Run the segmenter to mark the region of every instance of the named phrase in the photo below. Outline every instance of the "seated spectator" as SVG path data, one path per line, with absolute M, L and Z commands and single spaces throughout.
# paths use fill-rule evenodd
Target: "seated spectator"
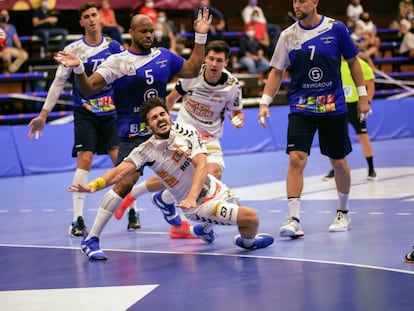
M 136 7 L 134 10 L 133 15 L 138 14 L 142 14 L 147 15 L 155 24 L 157 21 L 157 9 L 154 8 L 154 0 L 144 0 L 144 5 Z
M 98 11 L 101 18 L 102 32 L 123 45 L 124 45 L 124 41 L 122 37 L 122 33 L 124 32 L 124 28 L 118 24 L 114 10 L 111 8 L 109 0 L 102 0 L 100 9 Z
M 154 39 L 153 46 L 158 47 L 163 47 L 172 51 L 172 52 L 176 53 L 175 48 L 174 51 L 171 50 L 171 41 L 169 36 L 168 35 L 164 35 L 163 29 L 163 25 L 159 23 L 155 23 L 154 26 Z
M 6 46 L 0 54 L 4 64 L 4 73 L 13 73 L 18 71 L 23 63 L 28 59 L 28 53 L 23 49 L 16 29 L 14 25 L 9 23 L 9 11 L 3 8 L 0 12 L 0 28 L 2 28 L 6 34 L 8 39 Z
M 269 33 L 268 35 L 266 23 L 261 22 L 260 20 L 259 11 L 257 10 L 253 10 L 250 22 L 246 23 L 244 27 L 244 28 L 245 33 L 249 27 L 252 26 L 255 32 L 255 36 L 258 40 L 262 47 L 265 51 L 269 48 L 270 44 Z
M 240 65 L 245 66 L 250 74 L 258 74 L 258 84 L 262 86 L 264 79 L 264 73 L 270 68 L 269 61 L 265 57 L 264 51 L 259 41 L 255 36 L 255 31 L 253 25 L 246 27 L 245 35 L 240 38 L 239 47 L 240 45 L 240 59 L 239 61 Z
M 49 39 L 53 37 L 61 36 L 59 50 L 63 50 L 66 44 L 67 36 L 68 32 L 67 29 L 61 28 L 57 28 L 58 18 L 52 14 L 52 11 L 48 8 L 49 4 L 48 0 L 43 0 L 38 8 L 34 10 L 32 20 L 32 24 L 34 28 L 33 34 L 41 38 L 44 50 L 45 56 L 49 57 L 52 55 L 49 50 Z
M 413 57 L 414 59 L 414 35 L 411 31 L 412 27 L 412 23 L 408 20 L 404 19 L 400 21 L 400 30 L 399 30 L 402 37 L 402 41 L 400 47 L 399 52 L 402 56 L 406 56 Z
M 346 11 L 347 19 L 347 26 L 349 29 L 353 29 L 358 21 L 359 21 L 361 15 L 364 11 L 363 7 L 360 2 L 360 0 L 351 0 L 347 7 Z
M 220 37 L 222 32 L 225 30 L 226 23 L 223 15 L 220 10 L 210 5 L 210 0 L 199 0 L 199 6 L 194 10 L 193 19 L 193 20 L 197 18 L 199 10 L 205 8 L 203 7 L 208 7 L 210 15 L 213 17 L 213 21 L 210 26 L 210 32 L 209 34 L 214 37 Z
M 372 59 L 378 52 L 378 47 L 376 46 L 371 33 L 367 31 L 365 31 L 363 26 L 361 23 L 357 22 L 354 29 L 353 34 L 352 32 L 351 37 L 355 43 L 359 50 L 359 57 L 361 58 L 370 64 L 372 68 L 375 68 Z
M 413 0 L 400 0 L 398 8 L 398 12 L 396 17 L 390 24 L 390 28 L 395 29 L 399 29 L 400 25 L 399 24 L 401 20 L 406 19 L 410 21 L 414 20 L 414 7 L 412 1 Z
M 252 14 L 254 10 L 258 12 L 259 19 L 258 21 L 262 23 L 267 24 L 267 21 L 264 14 L 262 9 L 257 5 L 258 1 L 256 0 L 249 0 L 248 3 L 243 9 L 241 13 L 241 15 L 243 19 L 244 24 L 246 24 L 250 22 L 252 17 Z
M 165 12 L 160 10 L 157 14 L 157 19 L 156 28 L 161 28 L 162 34 L 161 38 L 158 31 L 158 39 L 157 36 L 156 29 L 154 29 L 155 39 L 155 40 L 159 42 L 163 41 L 168 42 L 168 46 L 164 46 L 174 53 L 178 54 L 177 53 L 177 42 L 175 34 L 171 28 L 170 24 L 168 24 L 167 20 L 167 16 Z M 182 50 L 182 48 L 180 45 L 180 50 Z
M 368 44 L 371 49 L 369 51 L 365 51 L 366 54 L 371 57 L 375 57 L 377 54 L 379 50 L 380 46 L 380 39 L 377 34 L 377 29 L 376 25 L 372 21 L 368 12 L 363 12 L 360 17 L 360 19 L 357 23 L 356 25 L 360 26 L 362 30 L 363 36 L 365 37 Z

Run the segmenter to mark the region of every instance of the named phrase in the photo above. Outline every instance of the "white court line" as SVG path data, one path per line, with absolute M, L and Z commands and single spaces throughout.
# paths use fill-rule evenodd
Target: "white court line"
M 402 273 L 406 274 L 410 274 L 414 275 L 414 271 L 404 270 L 379 266 L 367 265 L 351 263 L 330 261 L 294 258 L 263 256 L 248 255 L 247 253 L 235 254 L 200 252 L 191 252 L 187 251 L 183 252 L 167 251 L 156 251 L 138 250 L 116 249 L 101 249 L 104 251 L 114 252 L 131 253 L 154 254 L 163 254 L 186 255 L 218 256 L 227 257 L 243 257 L 259 259 L 267 259 L 289 261 L 316 263 L 334 265 L 338 265 L 352 267 L 364 268 L 368 269 Z M 36 245 L 3 244 L 0 244 L 0 247 L 9 247 L 32 248 L 60 249 L 79 250 L 79 247 L 48 246 Z

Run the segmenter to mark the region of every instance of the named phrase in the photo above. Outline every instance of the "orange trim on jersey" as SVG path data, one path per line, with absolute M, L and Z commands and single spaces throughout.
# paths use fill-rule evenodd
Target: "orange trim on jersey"
M 221 189 L 221 185 L 220 184 L 216 182 L 215 185 L 216 183 L 216 188 L 214 192 L 211 196 L 207 197 L 205 197 L 202 201 L 201 199 L 200 205 L 206 203 L 211 200 L 219 193 Z

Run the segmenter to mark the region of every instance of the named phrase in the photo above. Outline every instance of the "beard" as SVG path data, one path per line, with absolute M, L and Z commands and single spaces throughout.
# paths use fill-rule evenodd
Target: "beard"
M 309 14 L 305 13 L 302 11 L 295 11 L 295 16 L 299 19 L 297 20 L 302 20 L 309 16 Z

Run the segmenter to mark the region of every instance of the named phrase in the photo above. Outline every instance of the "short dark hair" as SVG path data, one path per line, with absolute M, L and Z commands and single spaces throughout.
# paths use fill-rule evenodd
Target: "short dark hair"
M 147 116 L 150 110 L 151 110 L 156 107 L 162 107 L 168 114 L 169 112 L 165 104 L 163 99 L 159 97 L 153 97 L 149 99 L 140 107 L 140 108 L 139 112 L 140 116 L 144 121 L 145 119 L 145 123 L 148 124 Z
M 84 12 L 89 9 L 92 8 L 96 8 L 97 10 L 97 5 L 93 2 L 89 2 L 84 4 L 78 9 L 79 20 L 80 19 L 81 19 L 83 12 Z
M 217 53 L 222 52 L 224 52 L 226 61 L 229 58 L 230 54 L 230 48 L 228 44 L 225 41 L 221 40 L 213 40 L 208 43 L 206 47 L 206 55 L 208 54 L 210 50 L 211 50 Z

